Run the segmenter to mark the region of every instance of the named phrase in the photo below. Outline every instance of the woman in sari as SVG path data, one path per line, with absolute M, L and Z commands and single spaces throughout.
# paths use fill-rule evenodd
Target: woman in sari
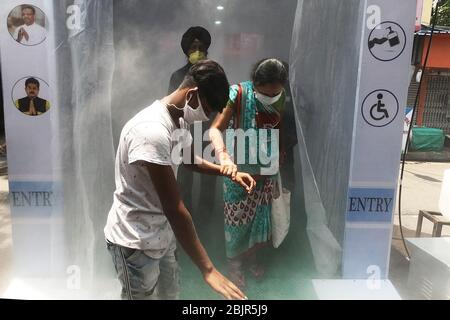
M 274 194 L 276 177 L 278 173 L 278 163 L 274 173 L 271 169 L 274 163 L 265 163 L 260 155 L 267 159 L 276 159 L 276 162 L 282 161 L 284 152 L 280 152 L 278 131 L 260 129 L 280 129 L 282 125 L 281 121 L 286 97 L 284 86 L 287 81 L 287 72 L 282 62 L 276 59 L 265 59 L 257 64 L 252 71 L 252 80 L 230 87 L 230 99 L 224 111 L 216 117 L 211 128 L 210 136 L 217 156 L 224 171 L 235 173 L 237 170 L 250 173 L 257 182 L 256 190 L 249 195 L 237 188 L 230 179 L 224 179 L 224 203 L 226 251 L 230 278 L 243 289 L 246 285 L 244 272 L 246 267 L 255 278 L 260 279 L 264 274 L 264 269 L 258 258 L 258 251 L 270 244 L 272 228 L 271 223 L 271 215 L 272 201 Z M 248 133 L 255 133 L 255 139 L 250 138 L 250 143 L 235 143 L 234 139 L 226 139 L 226 148 L 221 133 L 227 129 L 227 135 L 236 130 L 241 129 Z

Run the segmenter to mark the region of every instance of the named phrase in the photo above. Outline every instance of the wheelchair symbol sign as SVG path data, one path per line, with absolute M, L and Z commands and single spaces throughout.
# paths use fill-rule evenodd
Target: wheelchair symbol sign
M 399 110 L 399 104 L 398 100 L 395 95 L 391 92 L 387 90 L 379 89 L 369 94 L 365 99 L 362 105 L 362 115 L 365 121 L 370 125 L 374 127 L 384 127 L 390 124 L 397 118 Z

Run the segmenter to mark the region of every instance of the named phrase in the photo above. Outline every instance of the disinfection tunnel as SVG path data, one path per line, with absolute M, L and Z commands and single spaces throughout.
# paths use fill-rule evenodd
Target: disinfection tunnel
M 190 64 L 187 49 L 197 37 L 207 44 L 207 57 L 222 65 L 230 84 L 249 83 L 256 64 L 266 58 L 278 59 L 289 76 L 283 90 L 284 107 L 281 114 L 284 159 L 279 170 L 284 190 L 290 192 L 290 221 L 288 235 L 276 249 L 270 244 L 259 248 L 256 258 L 261 269 L 244 268 L 245 283 L 244 292 L 251 299 L 320 299 L 314 280 L 329 279 L 387 279 L 405 107 L 409 80 L 416 6 L 414 1 L 362 0 L 331 1 L 327 0 L 77 0 L 31 0 L 27 1 L 5 0 L 1 3 L 1 57 L 13 244 L 11 280 L 6 296 L 13 297 L 120 299 L 121 288 L 111 256 L 108 252 L 104 232 L 115 189 L 115 161 L 123 127 L 137 114 L 178 87 L 173 73 Z M 229 272 L 228 243 L 234 234 L 229 231 L 224 213 L 227 203 L 224 178 L 193 173 L 181 168 L 177 171 L 181 196 L 192 217 L 199 238 L 216 268 L 226 276 Z M 180 299 L 220 299 L 218 295 L 206 285 L 199 270 L 179 244 L 176 256 L 180 267 Z M 207 30 L 209 37 L 201 33 L 183 37 L 188 29 L 197 25 Z M 190 129 L 202 135 L 211 125 L 211 121 L 196 124 Z M 28 26 L 26 12 L 34 15 L 35 27 Z M 34 88 L 39 98 L 30 98 L 30 88 Z

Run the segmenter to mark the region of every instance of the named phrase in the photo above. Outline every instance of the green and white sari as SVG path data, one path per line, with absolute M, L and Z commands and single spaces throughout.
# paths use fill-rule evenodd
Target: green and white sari
M 228 258 L 235 258 L 257 247 L 267 244 L 271 239 L 272 228 L 271 223 L 271 210 L 276 173 L 271 175 L 261 175 L 261 170 L 269 166 L 262 164 L 260 154 L 264 155 L 264 159 L 278 159 L 279 149 L 278 141 L 271 132 L 267 132 L 267 137 L 258 129 L 256 118 L 258 113 L 272 112 L 279 115 L 283 112 L 285 101 L 285 92 L 277 103 L 272 106 L 264 107 L 255 97 L 255 90 L 252 82 L 248 81 L 240 84 L 242 92 L 239 122 L 236 126 L 236 115 L 230 123 L 226 141 L 227 149 L 231 154 L 235 153 L 234 140 L 229 137 L 235 128 L 246 130 L 255 130 L 257 139 L 249 143 L 244 143 L 245 147 L 237 152 L 245 152 L 245 163 L 238 163 L 238 171 L 246 172 L 257 177 L 257 184 L 254 192 L 250 195 L 241 187 L 226 177 L 224 181 L 224 201 L 226 253 Z M 228 105 L 234 108 L 236 113 L 237 100 L 239 89 L 239 85 L 233 85 L 230 90 L 230 100 Z

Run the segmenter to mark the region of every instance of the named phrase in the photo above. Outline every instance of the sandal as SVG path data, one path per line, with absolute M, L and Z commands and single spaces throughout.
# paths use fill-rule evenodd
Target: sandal
M 254 264 L 250 266 L 249 269 L 250 272 L 255 279 L 260 280 L 264 277 L 265 273 L 265 269 L 262 265 L 258 264 Z

